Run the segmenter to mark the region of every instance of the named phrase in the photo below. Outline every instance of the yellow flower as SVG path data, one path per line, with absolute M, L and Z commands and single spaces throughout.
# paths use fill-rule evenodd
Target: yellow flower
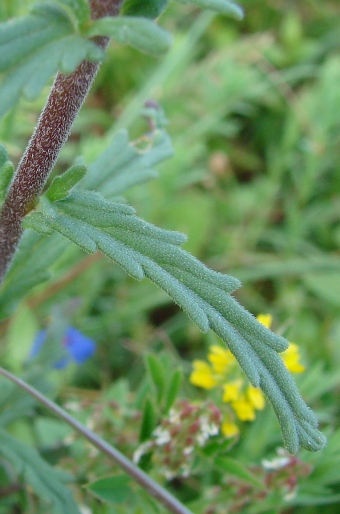
M 262 390 L 249 385 L 237 364 L 236 360 L 232 353 L 227 349 L 217 345 L 210 346 L 207 358 L 208 362 L 201 360 L 195 360 L 193 363 L 193 370 L 189 379 L 192 384 L 202 388 L 208 390 L 218 387 L 222 390 L 221 401 L 225 404 L 229 404 L 231 411 L 235 415 L 230 414 L 224 417 L 221 426 L 221 430 L 224 436 L 228 438 L 233 437 L 239 433 L 239 430 L 233 419 L 235 416 L 242 421 L 251 421 L 255 419 L 256 415 L 256 411 L 264 409 L 265 403 L 265 398 Z M 290 343 L 289 347 L 286 351 L 282 353 L 282 358 L 288 370 L 295 373 L 299 373 L 305 370 L 299 361 L 300 355 L 296 344 Z M 258 321 L 268 328 L 270 328 L 273 316 L 262 314 L 257 317 Z
M 192 384 L 207 390 L 214 388 L 217 384 L 217 382 L 213 375 L 212 368 L 205 362 L 201 360 L 195 360 L 193 363 L 193 370 L 191 374 L 189 379 Z
M 223 394 L 222 401 L 225 403 L 231 402 L 237 400 L 240 394 L 243 382 L 241 378 L 237 380 L 231 381 L 224 384 L 223 385 Z
M 300 373 L 304 371 L 305 367 L 299 363 L 300 356 L 297 344 L 289 343 L 288 349 L 281 354 L 281 356 L 288 370 L 293 373 Z M 272 315 L 267 315 L 261 314 L 257 316 L 258 321 L 268 328 L 270 328 L 272 321 Z
M 272 321 L 272 316 L 268 314 L 260 314 L 257 316 L 257 320 L 267 328 L 269 329 L 271 327 Z
M 281 354 L 283 360 L 288 370 L 292 372 L 293 373 L 300 373 L 304 371 L 305 367 L 301 364 L 299 362 L 300 355 L 299 354 L 298 347 L 295 343 L 290 343 L 288 349 Z
M 253 421 L 255 418 L 255 410 L 251 402 L 247 399 L 245 395 L 241 395 L 236 401 L 232 402 L 232 407 L 236 414 L 238 418 L 242 421 Z
M 201 360 L 195 360 L 193 363 L 193 370 L 189 379 L 192 384 L 205 389 L 209 390 L 224 382 L 226 377 L 229 373 L 231 367 L 235 365 L 236 361 L 230 351 L 217 345 L 213 345 L 209 347 L 208 359 L 211 364 Z
M 221 430 L 223 435 L 227 438 L 231 438 L 239 434 L 239 429 L 237 425 L 233 422 L 228 420 L 224 420 L 221 425 Z
M 229 366 L 234 364 L 235 360 L 233 356 L 229 350 L 225 349 L 220 346 L 216 345 L 212 345 L 209 349 L 210 351 L 208 355 L 208 359 L 212 365 L 214 370 L 218 374 L 225 374 Z
M 234 387 L 228 395 L 229 384 L 224 384 L 224 389 L 223 402 L 230 402 L 233 409 L 240 420 L 245 421 L 251 421 L 255 419 L 255 411 L 264 409 L 265 403 L 265 399 L 261 390 L 249 385 L 246 390 L 242 389 L 242 380 L 237 382 L 241 382 L 241 384 L 233 384 Z
M 246 393 L 247 397 L 249 401 L 253 406 L 256 410 L 263 410 L 265 406 L 265 398 L 263 394 L 261 389 L 253 387 L 254 386 L 249 386 Z

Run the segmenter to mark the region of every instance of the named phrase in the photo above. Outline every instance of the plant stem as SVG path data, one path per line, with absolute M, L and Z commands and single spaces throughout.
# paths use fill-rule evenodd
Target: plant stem
M 175 514 L 193 514 L 189 510 L 174 497 L 158 484 L 139 468 L 135 465 L 121 453 L 97 435 L 84 426 L 60 407 L 31 386 L 6 370 L 0 367 L 0 374 L 9 379 L 29 394 L 31 395 L 71 426 L 78 432 L 85 436 L 92 444 L 122 468 L 151 495 L 164 505 L 169 511 Z
M 21 159 L 9 189 L 0 217 L 0 282 L 1 282 L 11 262 L 20 240 L 22 233 L 22 221 L 25 215 L 33 208 L 37 198 L 41 193 L 61 149 L 68 138 L 72 125 L 85 99 L 99 68 L 99 63 L 84 61 L 69 75 L 57 74 L 46 104 L 41 114 L 36 128 Z M 107 16 L 117 16 L 123 0 L 90 0 L 92 20 Z M 101 47 L 105 49 L 110 38 L 104 37 L 98 37 L 93 40 Z

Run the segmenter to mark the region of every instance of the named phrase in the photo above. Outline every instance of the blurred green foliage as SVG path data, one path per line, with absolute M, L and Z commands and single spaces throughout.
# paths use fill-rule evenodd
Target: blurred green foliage
M 303 0 L 299 3 L 283 0 L 243 0 L 245 18 L 241 23 L 171 2 L 162 17 L 162 25 L 174 34 L 174 46 L 161 62 L 127 47 L 112 45 L 92 92 L 78 118 L 70 140 L 60 156 L 56 173 L 65 170 L 80 153 L 91 163 L 119 127 L 128 128 L 138 144 L 149 127 L 140 114 L 146 99 L 160 102 L 169 121 L 167 129 L 173 139 L 174 157 L 160 166 L 158 179 L 130 190 L 126 195 L 143 218 L 162 227 L 185 232 L 190 238 L 184 247 L 216 270 L 234 274 L 244 285 L 235 295 L 252 313 L 272 313 L 278 330 L 299 345 L 307 371 L 297 380 L 306 400 L 315 408 L 330 437 L 328 448 L 315 455 L 303 451 L 297 456 L 313 470 L 306 478 L 300 477 L 296 496 L 285 499 L 280 488 L 262 504 L 256 502 L 256 484 L 249 492 L 251 503 L 239 507 L 245 514 L 290 512 L 302 514 L 318 514 L 326 508 L 328 514 L 339 512 L 340 456 L 339 410 L 340 322 L 340 158 L 340 109 L 339 6 L 337 0 Z M 84 421 L 131 456 L 143 439 L 167 413 L 176 369 L 183 370 L 182 396 L 205 399 L 209 398 L 188 386 L 187 377 L 192 359 L 205 356 L 212 334 L 201 335 L 164 293 L 146 281 L 135 282 L 104 258 L 91 259 L 72 247 L 56 265 L 51 281 L 35 290 L 11 320 L 1 351 L 5 362 L 15 370 L 23 369 L 23 357 L 17 333 L 26 332 L 22 343 L 27 350 L 34 330 L 48 323 L 54 304 L 63 306 L 71 323 L 99 343 L 97 357 L 81 368 L 53 374 L 56 394 Z M 32 418 L 32 402 L 25 404 L 21 396 L 16 401 L 17 415 L 4 422 L 21 439 L 37 446 L 50 463 L 59 463 L 78 478 L 74 488 L 80 503 L 88 505 L 94 514 L 160 512 L 139 490 L 132 495 L 130 484 L 117 474 L 110 484 L 121 492 L 115 503 L 99 503 L 97 497 L 105 498 L 105 481 L 87 486 L 98 496 L 92 496 L 80 485 L 111 472 L 105 458 L 92 454 L 87 445 L 78 439 L 69 447 L 65 427 L 40 411 Z M 225 505 L 236 505 L 237 484 L 227 479 L 232 475 L 249 485 L 248 471 L 265 457 L 272 458 L 281 439 L 273 413 L 267 408 L 253 423 L 244 425 L 240 440 L 227 453 L 244 467 L 240 471 L 224 460 L 217 471 L 215 461 L 216 447 L 203 450 L 192 477 L 175 479 L 169 485 L 194 513 L 225 512 Z M 0 124 L 0 137 L 17 163 L 46 97 L 42 95 L 33 105 L 22 101 L 19 109 L 10 112 Z M 1 2 L 0 20 L 25 12 L 30 1 Z M 3 499 L 0 511 L 6 513 L 22 500 L 16 491 Z M 146 455 L 142 464 L 160 479 Z M 7 483 L 1 470 L 0 493 Z M 156 357 L 142 360 L 146 352 L 152 352 Z M 27 419 L 19 419 L 24 405 Z M 207 510 L 214 500 L 215 511 Z M 161 382 L 163 366 L 166 383 Z M 220 439 L 218 452 L 224 448 Z

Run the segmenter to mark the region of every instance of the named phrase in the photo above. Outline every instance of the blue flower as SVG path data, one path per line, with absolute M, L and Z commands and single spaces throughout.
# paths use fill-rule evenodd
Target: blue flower
M 66 356 L 54 364 L 53 368 L 60 369 L 65 368 L 69 362 L 73 360 L 76 364 L 80 365 L 90 358 L 96 352 L 96 343 L 91 339 L 85 336 L 80 331 L 70 326 L 65 333 L 62 343 L 67 353 Z M 30 353 L 30 358 L 36 357 L 39 353 L 46 340 L 47 334 L 47 330 L 42 330 L 37 334 Z

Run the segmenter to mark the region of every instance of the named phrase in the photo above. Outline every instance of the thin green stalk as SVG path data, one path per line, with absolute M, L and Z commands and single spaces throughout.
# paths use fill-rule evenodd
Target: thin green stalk
M 70 415 L 66 411 L 25 382 L 4 369 L 0 367 L 0 374 L 6 377 L 45 406 L 81 434 L 99 450 L 105 454 L 118 465 L 152 496 L 165 506 L 171 512 L 175 514 L 193 514 L 188 509 L 173 496 L 151 478 L 138 467 L 133 464 L 130 460 L 100 437 L 91 431 Z

